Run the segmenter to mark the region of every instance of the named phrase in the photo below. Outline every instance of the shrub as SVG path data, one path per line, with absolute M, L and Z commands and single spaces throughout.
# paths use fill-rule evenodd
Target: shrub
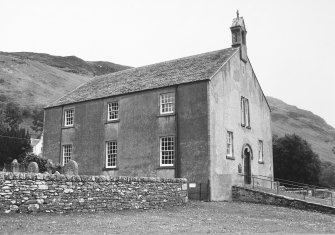
M 63 166 L 60 164 L 54 164 L 56 165 L 52 164 L 49 168 L 50 169 L 52 174 L 53 174 L 57 171 L 62 174 L 63 172 Z
M 312 184 L 316 185 L 319 184 L 319 176 L 321 168 L 321 162 L 318 155 L 312 151 L 311 145 L 305 140 L 298 136 L 294 134 L 292 135 L 286 135 L 280 138 L 274 136 L 273 141 L 273 154 L 274 174 L 275 178 L 287 180 L 294 181 L 307 184 Z
M 323 161 L 321 164 L 321 168 L 320 179 L 320 185 L 324 186 L 325 187 L 329 187 L 334 188 L 335 186 L 335 164 L 327 161 Z
M 26 168 L 27 168 L 30 162 L 36 162 L 38 165 L 40 172 L 42 173 L 47 171 L 47 165 L 46 167 L 48 160 L 46 158 L 40 157 L 36 155 L 33 153 L 27 153 L 19 158 L 19 163 L 20 163 Z

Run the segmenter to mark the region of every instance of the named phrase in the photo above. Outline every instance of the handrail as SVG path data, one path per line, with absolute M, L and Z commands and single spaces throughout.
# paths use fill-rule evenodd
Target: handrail
M 297 182 L 288 181 L 292 183 L 285 183 L 278 180 L 274 180 L 273 178 L 260 175 L 253 175 L 237 174 L 240 176 L 246 177 L 250 177 L 251 181 L 251 184 L 248 184 L 253 188 L 258 187 L 256 188 L 261 188 L 275 190 L 276 194 L 289 195 L 300 198 L 304 200 L 308 200 L 313 202 L 330 204 L 333 207 L 333 192 L 327 188 L 315 187 L 313 184 L 312 186 L 305 184 L 292 184 Z M 267 185 L 257 183 L 255 186 L 255 180 L 267 181 L 271 183 L 271 188 Z M 321 191 L 315 191 L 318 189 L 325 189 L 328 191 L 324 191 L 325 194 L 319 194 L 319 197 L 315 196 Z M 283 184 L 283 186 L 280 185 Z
M 335 190 L 335 188 L 329 187 L 325 187 L 309 184 L 302 183 L 288 180 L 274 177 L 265 176 L 261 175 L 256 175 L 259 176 L 266 178 L 273 179 L 275 181 L 279 181 L 284 183 L 287 182 L 299 185 L 307 186 L 312 188 L 327 189 Z

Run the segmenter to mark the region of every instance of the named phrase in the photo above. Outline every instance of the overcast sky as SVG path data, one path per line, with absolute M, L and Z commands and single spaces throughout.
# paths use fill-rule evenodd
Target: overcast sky
M 275 1 L 263 0 L 168 0 L 164 1 L 156 0 L 114 0 L 0 0 L 0 50 L 9 52 L 22 51 L 40 52 L 63 56 L 74 55 L 87 60 L 102 60 L 130 66 L 139 66 L 229 47 L 231 43 L 230 26 L 238 8 L 245 20 L 247 31 L 248 55 L 265 94 L 278 98 L 288 103 L 313 112 L 325 119 L 327 123 L 335 127 L 335 12 L 335 1 L 331 0 L 286 0 Z

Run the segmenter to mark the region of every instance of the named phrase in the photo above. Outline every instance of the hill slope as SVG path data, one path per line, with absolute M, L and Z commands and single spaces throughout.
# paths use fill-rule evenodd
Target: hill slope
M 94 62 L 87 62 L 74 56 L 63 57 L 37 53 L 23 52 L 10 53 L 0 52 L 0 102 L 5 103 L 12 101 L 16 102 L 24 107 L 27 106 L 45 105 L 50 102 L 55 100 L 84 83 L 90 80 L 94 76 L 118 71 L 129 68 L 129 67 L 107 62 L 100 61 Z
M 85 61 L 77 57 L 73 56 L 64 56 L 66 57 L 59 56 L 55 56 L 43 53 L 21 52 L 14 52 L 10 53 L 4 52 L 0 52 L 0 55 L 5 55 L 17 58 L 17 59 L 35 61 L 45 64 L 63 71 L 91 77 L 115 72 L 126 69 L 130 68 L 129 66 L 125 66 L 109 62 L 99 61 Z
M 0 101 L 6 103 L 9 101 L 14 101 L 24 107 L 29 106 L 43 105 L 58 98 L 83 83 L 91 79 L 90 77 L 66 72 L 48 65 L 33 60 L 23 59 L 9 55 L 0 55 L 0 83 L 1 87 L 0 92 Z
M 335 154 L 331 151 L 335 146 L 335 129 L 331 126 L 326 123 L 322 118 L 312 113 L 312 112 L 300 109 L 295 106 L 289 105 L 278 99 L 271 97 L 266 97 L 269 103 L 272 110 L 271 116 L 272 122 L 272 130 L 273 134 L 280 136 L 287 134 L 292 134 L 294 133 L 300 136 L 306 140 L 312 145 L 312 149 L 319 155 L 322 160 L 326 160 L 335 163 Z

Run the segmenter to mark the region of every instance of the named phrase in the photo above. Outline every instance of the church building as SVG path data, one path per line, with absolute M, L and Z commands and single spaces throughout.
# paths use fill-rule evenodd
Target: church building
M 243 18 L 237 15 L 230 28 L 232 37 L 232 46 L 228 48 L 154 64 L 125 70 L 97 77 L 79 87 L 45 108 L 45 118 L 43 156 L 56 163 L 65 164 L 72 159 L 78 163 L 80 174 L 122 176 L 177 177 L 187 178 L 189 183 L 207 185 L 210 200 L 216 201 L 231 199 L 231 186 L 235 184 L 251 184 L 250 175 L 273 177 L 272 142 L 270 108 L 264 95 L 248 58 L 246 40 L 247 32 Z

